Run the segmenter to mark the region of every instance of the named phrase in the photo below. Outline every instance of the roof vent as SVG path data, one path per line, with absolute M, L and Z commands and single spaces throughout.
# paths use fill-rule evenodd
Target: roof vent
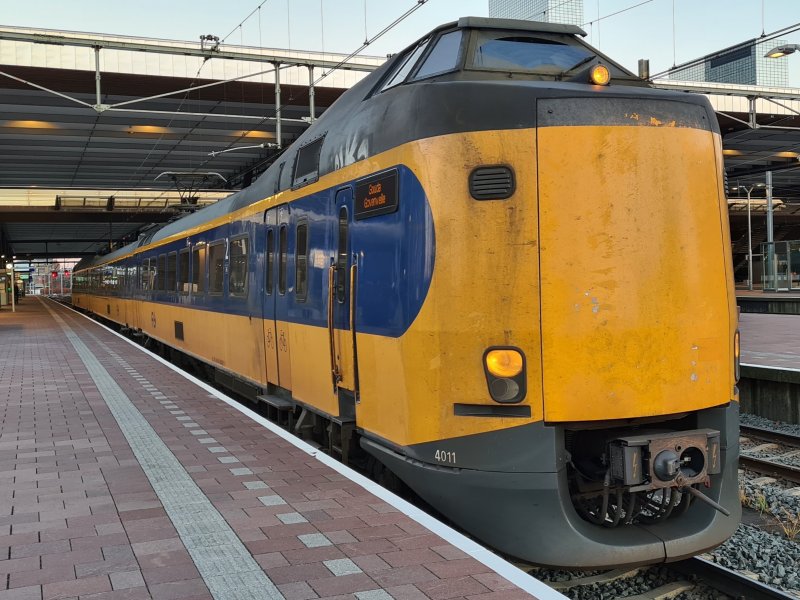
M 469 188 L 471 196 L 477 200 L 495 200 L 506 199 L 512 196 L 515 190 L 515 184 L 513 171 L 510 167 L 499 165 L 478 167 L 471 172 L 469 179 Z

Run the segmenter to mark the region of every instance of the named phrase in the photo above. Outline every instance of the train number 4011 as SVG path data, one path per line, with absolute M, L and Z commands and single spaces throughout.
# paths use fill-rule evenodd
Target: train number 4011
M 452 464 L 456 464 L 456 453 L 450 451 L 436 450 L 434 457 L 436 461 Z

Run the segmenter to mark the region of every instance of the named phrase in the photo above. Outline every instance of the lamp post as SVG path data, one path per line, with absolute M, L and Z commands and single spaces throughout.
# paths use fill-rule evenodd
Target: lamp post
M 777 271 L 774 237 L 773 215 L 772 178 L 772 171 L 766 171 L 766 183 L 767 217 L 766 221 L 767 229 L 767 247 L 768 249 L 767 262 L 769 266 L 770 276 L 776 291 L 778 290 Z
M 16 284 L 15 283 L 14 267 L 13 261 L 6 264 L 6 270 L 11 272 L 11 296 L 12 312 L 15 312 L 15 288 Z
M 785 44 L 787 45 L 778 46 L 774 48 L 765 54 L 765 57 L 770 58 L 780 58 L 787 55 L 795 52 L 800 49 L 800 45 L 796 44 Z

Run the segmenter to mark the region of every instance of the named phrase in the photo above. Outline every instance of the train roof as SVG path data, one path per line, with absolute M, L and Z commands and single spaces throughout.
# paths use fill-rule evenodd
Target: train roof
M 476 67 L 474 59 L 474 36 L 491 39 L 518 41 L 520 37 L 535 37 L 539 41 L 589 54 L 609 67 L 616 82 L 627 86 L 640 86 L 636 93 L 651 97 L 678 97 L 673 93 L 653 89 L 629 71 L 580 39 L 587 33 L 578 26 L 521 20 L 466 17 L 434 28 L 348 90 L 277 157 L 267 170 L 249 186 L 212 205 L 174 221 L 109 254 L 82 261 L 75 269 L 106 263 L 134 252 L 138 249 L 215 221 L 221 217 L 287 190 L 296 190 L 324 175 L 407 141 L 446 133 L 468 126 L 478 129 L 499 129 L 523 126 L 511 116 L 521 110 L 518 98 L 509 94 L 513 86 L 530 95 L 547 96 L 588 93 L 586 84 L 556 76 Z M 457 47 L 453 67 L 444 72 L 421 78 L 414 75 L 435 50 L 438 42 L 453 31 L 466 31 Z M 312 147 L 317 153 L 317 172 L 311 180 L 299 180 L 295 172 L 303 151 Z M 414 63 L 396 86 L 386 86 L 407 62 Z M 611 87 L 602 92 L 614 95 L 630 93 Z M 682 94 L 684 102 L 698 102 Z M 457 100 L 460 104 L 457 111 L 452 104 Z M 442 82 L 453 84 L 449 86 L 434 85 Z
M 460 28 L 500 29 L 505 30 L 516 30 L 543 33 L 556 33 L 586 37 L 587 33 L 581 27 L 574 25 L 514 19 L 506 19 L 479 17 L 463 17 L 456 21 L 436 28 L 432 33 L 443 29 L 447 29 L 455 27 Z

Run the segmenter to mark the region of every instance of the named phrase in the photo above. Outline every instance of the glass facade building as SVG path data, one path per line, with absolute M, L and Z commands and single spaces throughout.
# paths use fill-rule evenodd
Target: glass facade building
M 489 16 L 496 18 L 523 19 L 527 20 L 571 24 L 579 26 L 583 24 L 583 0 L 489 0 Z
M 685 67 L 679 67 L 669 73 L 669 80 L 709 82 L 776 87 L 788 87 L 788 64 L 785 58 L 772 59 L 764 57 L 766 53 L 774 47 L 787 44 L 785 40 L 774 40 L 760 41 L 756 39 L 743 45 L 702 57 L 701 62 Z

